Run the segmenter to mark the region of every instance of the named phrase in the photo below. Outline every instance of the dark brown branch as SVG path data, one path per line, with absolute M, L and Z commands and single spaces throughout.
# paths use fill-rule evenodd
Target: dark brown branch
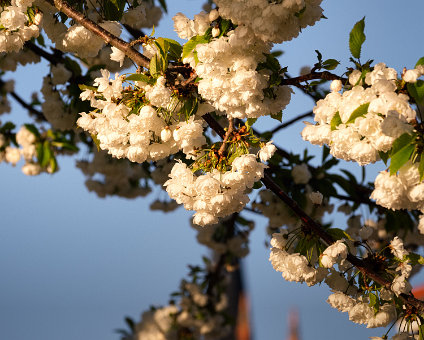
M 13 91 L 8 93 L 24 108 L 27 109 L 30 113 L 34 114 L 37 118 L 44 120 L 45 120 L 43 113 L 35 109 L 30 105 L 27 103 L 19 96 Z
M 60 0 L 45 0 L 49 3 L 55 6 L 58 10 L 62 12 L 101 38 L 107 43 L 117 48 L 123 52 L 139 66 L 147 68 L 149 67 L 150 60 L 142 54 L 133 48 L 132 48 L 130 44 L 117 37 L 101 27 L 93 21 L 87 18 L 81 13 L 71 7 L 66 1 Z
M 270 169 L 265 169 L 264 176 L 262 179 L 263 184 L 279 198 L 302 220 L 304 227 L 308 229 L 322 240 L 329 245 L 333 244 L 335 241 L 332 236 L 325 231 L 320 224 L 314 220 L 302 209 L 298 205 L 295 201 L 291 198 L 275 183 L 269 170 Z M 365 275 L 377 283 L 391 290 L 391 282 L 384 278 L 376 272 L 364 261 L 349 253 L 346 259 L 350 262 L 360 271 Z M 422 313 L 424 313 L 424 302 L 417 299 L 411 294 L 401 294 L 399 297 L 407 304 L 415 308 Z M 219 123 L 214 120 L 213 117 L 209 115 L 205 118 L 205 114 L 204 118 L 208 123 L 213 120 L 215 121 L 210 127 L 222 137 L 226 136 L 223 127 L 218 128 Z
M 339 76 L 327 71 L 322 71 L 324 72 L 313 72 L 298 77 L 290 78 L 285 78 L 281 79 L 281 85 L 294 85 L 296 86 L 303 82 L 305 82 L 311 80 L 321 79 L 326 80 L 340 80 L 344 83 L 347 82 L 347 79 Z
M 57 52 L 53 54 L 46 51 L 30 41 L 27 41 L 23 46 L 29 49 L 36 54 L 50 62 L 51 64 L 55 65 L 63 62 L 62 53 L 58 51 Z

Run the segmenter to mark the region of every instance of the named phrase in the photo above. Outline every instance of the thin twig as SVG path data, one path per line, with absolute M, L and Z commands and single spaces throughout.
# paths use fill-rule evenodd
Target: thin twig
M 227 143 L 229 138 L 234 130 L 234 120 L 235 119 L 231 118 L 227 120 L 229 121 L 229 123 L 228 128 L 225 134 L 221 145 L 218 151 L 218 153 L 221 157 L 223 155 L 226 149 L 226 143 Z
M 324 72 L 312 72 L 298 77 L 290 78 L 285 78 L 281 79 L 281 85 L 298 85 L 303 82 L 305 82 L 311 80 L 321 79 L 326 80 L 340 80 L 345 83 L 347 79 L 339 76 L 327 71 L 322 71 Z
M 45 118 L 42 112 L 35 109 L 29 104 L 25 102 L 22 98 L 13 91 L 8 93 L 24 108 L 27 109 L 30 113 L 34 114 L 37 118 L 45 120 Z
M 279 131 L 280 130 L 285 128 L 302 119 L 305 118 L 312 116 L 313 112 L 312 111 L 308 111 L 310 112 L 305 113 L 294 118 L 278 126 L 272 130 L 270 132 L 273 134 Z

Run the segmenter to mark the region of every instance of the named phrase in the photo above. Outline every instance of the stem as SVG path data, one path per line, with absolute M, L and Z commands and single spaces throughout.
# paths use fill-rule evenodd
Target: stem
M 146 57 L 142 54 L 133 48 L 132 48 L 130 44 L 117 37 L 106 30 L 93 21 L 87 18 L 81 13 L 71 7 L 66 1 L 62 0 L 45 0 L 49 3 L 55 6 L 58 10 L 62 12 L 101 38 L 107 43 L 119 49 L 123 52 L 139 66 L 144 66 L 142 67 L 148 68 L 150 63 L 150 59 Z
M 313 112 L 312 111 L 308 111 L 310 112 L 305 113 L 294 118 L 278 126 L 272 130 L 271 131 L 272 135 L 280 130 L 285 128 L 302 119 L 305 118 L 312 116 Z
M 228 128 L 225 134 L 221 145 L 219 151 L 218 149 L 218 154 L 222 156 L 224 154 L 226 147 L 226 143 L 227 143 L 229 138 L 234 130 L 234 120 L 235 119 L 232 118 L 228 119 L 229 123 L 229 124 Z

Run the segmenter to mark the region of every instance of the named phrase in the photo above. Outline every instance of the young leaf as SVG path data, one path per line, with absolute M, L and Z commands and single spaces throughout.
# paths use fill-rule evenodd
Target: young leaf
M 392 156 L 398 152 L 400 150 L 411 143 L 415 138 L 415 135 L 407 134 L 409 133 L 404 133 L 396 139 L 393 143 L 392 148 L 390 154 Z
M 401 149 L 391 157 L 390 170 L 390 175 L 397 173 L 397 172 L 410 158 L 416 146 L 412 144 L 408 144 L 410 145 L 407 145 Z
M 415 68 L 420 65 L 424 65 L 424 57 L 421 57 L 417 62 L 415 66 Z
M 282 111 L 279 111 L 279 112 L 275 114 L 271 114 L 271 118 L 278 120 L 280 122 L 282 122 Z
M 40 134 L 37 128 L 32 124 L 24 124 L 27 130 L 28 130 L 38 138 L 40 138 Z
M 385 152 L 379 151 L 379 155 L 381 159 L 385 164 L 386 166 L 387 164 L 387 162 L 389 158 L 389 152 Z
M 334 70 L 340 63 L 340 62 L 334 59 L 327 59 L 322 63 L 322 67 L 327 70 Z
M 151 58 L 150 63 L 150 72 L 151 76 L 156 78 L 160 73 L 161 71 L 160 62 L 158 59 L 158 55 L 156 54 Z
M 416 83 L 407 83 L 407 88 L 408 92 L 414 99 L 417 104 L 424 104 L 424 81 L 419 79 Z
M 335 115 L 333 117 L 330 123 L 331 129 L 331 131 L 336 130 L 337 126 L 341 124 L 342 123 L 338 110 Z
M 346 123 L 347 124 L 354 123 L 357 118 L 360 117 L 365 116 L 368 110 L 370 103 L 366 103 L 359 106 L 359 107 L 352 112 L 349 118 Z
M 365 23 L 365 17 L 364 17 L 354 25 L 354 26 L 350 33 L 349 38 L 349 48 L 351 53 L 354 58 L 358 59 L 360 58 L 362 45 L 365 41 L 366 37 L 364 33 Z
M 146 75 L 144 74 L 132 74 L 129 76 L 127 76 L 125 80 L 136 81 L 141 81 L 147 83 L 151 83 L 152 81 L 152 79 Z
M 248 129 L 250 129 L 251 125 L 252 127 L 253 125 L 257 120 L 257 118 L 248 118 L 245 124 Z

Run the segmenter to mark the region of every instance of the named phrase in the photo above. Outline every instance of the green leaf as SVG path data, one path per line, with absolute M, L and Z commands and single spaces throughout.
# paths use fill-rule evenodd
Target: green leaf
M 43 157 L 43 145 L 42 143 L 38 143 L 36 146 L 37 159 L 39 164 L 41 164 Z
M 40 138 L 40 134 L 37 128 L 32 124 L 24 124 L 24 125 L 26 128 L 28 130 L 34 135 L 38 138 Z
M 133 81 L 139 81 L 147 83 L 152 83 L 152 78 L 144 74 L 131 74 L 131 75 L 126 77 L 126 80 Z
M 280 122 L 282 122 L 282 111 L 279 111 L 279 112 L 275 114 L 271 114 L 271 118 L 272 118 L 279 121 Z
M 156 54 L 150 59 L 149 71 L 152 77 L 157 78 L 161 71 L 160 62 L 158 59 L 158 55 Z
M 117 21 L 121 20 L 124 10 L 126 4 L 126 0 L 104 0 L 103 5 L 105 19 L 109 20 L 113 20 Z
M 50 173 L 52 173 L 56 172 L 58 168 L 57 163 L 57 161 L 53 154 L 52 156 L 49 160 L 49 163 L 48 163 L 50 167 Z
M 186 44 L 184 44 L 182 51 L 182 59 L 183 59 L 190 55 L 191 52 L 195 49 L 198 44 L 204 43 L 208 43 L 210 41 L 204 36 L 194 36 L 196 37 L 192 37 Z
M 251 125 L 252 127 L 253 125 L 257 120 L 259 118 L 248 118 L 245 124 L 248 129 L 250 129 Z
M 164 0 L 158 0 L 160 5 L 161 5 L 161 6 L 165 13 L 167 13 L 167 8 L 166 1 Z
M 91 136 L 93 140 L 93 141 L 96 146 L 98 153 L 100 150 L 100 142 L 98 138 L 97 139 L 97 135 L 91 134 Z
M 51 149 L 49 141 L 45 140 L 43 144 L 43 152 L 40 165 L 43 167 L 45 167 L 50 163 L 50 159 L 53 157 L 54 157 Z
M 418 169 L 420 176 L 420 180 L 421 182 L 424 178 L 424 154 L 421 154 L 421 157 L 420 162 L 418 168 Z
M 78 86 L 81 91 L 89 90 L 93 90 L 91 91 L 95 92 L 97 91 L 97 88 L 96 87 L 82 84 L 79 84 Z
M 261 181 L 258 181 L 254 183 L 253 188 L 254 189 L 259 189 L 263 186 Z
M 334 59 L 327 59 L 322 63 L 322 67 L 327 70 L 334 70 L 340 63 L 340 62 Z
M 415 68 L 420 65 L 424 65 L 424 57 L 421 57 L 417 62 L 415 65 Z
M 366 37 L 364 33 L 365 23 L 365 17 L 364 17 L 354 25 L 354 26 L 350 33 L 349 38 L 349 48 L 351 53 L 354 58 L 358 59 L 360 58 L 362 45 L 365 41 Z
M 328 156 L 329 156 L 330 152 L 330 148 L 325 145 L 323 145 L 322 163 L 324 163 Z
M 52 146 L 59 147 L 63 149 L 64 149 L 77 152 L 80 149 L 77 146 L 72 144 L 68 142 L 57 141 L 53 141 L 51 144 Z
M 390 175 L 397 173 L 397 172 L 410 158 L 415 148 L 415 145 L 411 144 L 409 144 L 401 149 L 391 157 L 390 170 Z
M 334 239 L 339 240 L 345 238 L 343 239 L 354 240 L 349 236 L 351 235 L 347 234 L 344 230 L 337 228 L 329 228 L 328 230 L 327 228 L 327 233 L 329 233 Z
M 368 111 L 368 106 L 369 108 L 370 103 L 367 103 L 360 105 L 358 108 L 353 111 L 346 123 L 347 124 L 354 123 L 356 119 L 360 117 L 365 116 Z
M 389 158 L 389 152 L 385 152 L 379 151 L 379 155 L 381 159 L 385 164 L 386 166 L 387 164 L 387 162 Z
M 407 83 L 407 88 L 408 92 L 414 99 L 417 104 L 424 104 L 424 81 L 419 79 L 416 83 Z
M 378 311 L 379 301 L 378 297 L 374 294 L 373 293 L 369 293 L 369 297 L 370 303 L 369 301 L 369 306 L 374 309 L 375 313 L 376 312 Z
M 182 51 L 183 48 L 182 47 L 178 42 L 172 39 L 165 38 L 158 38 L 158 40 L 161 39 L 163 39 L 165 42 L 169 44 L 168 52 L 171 59 L 177 61 L 181 59 Z
M 333 117 L 330 123 L 331 128 L 331 132 L 332 131 L 336 130 L 337 126 L 339 126 L 342 122 L 338 110 Z
M 412 252 L 405 256 L 406 261 L 412 265 L 423 264 L 424 262 L 424 257 L 420 256 L 419 254 L 413 253 Z
M 392 156 L 406 146 L 412 143 L 412 142 L 415 138 L 415 135 L 413 134 L 404 133 L 396 139 L 393 143 L 392 148 L 390 154 Z
M 317 58 L 319 63 L 322 64 L 322 55 L 319 50 L 315 50 L 316 54 L 317 54 Z
M 219 26 L 220 29 L 220 33 L 219 37 L 223 36 L 225 34 L 228 32 L 231 26 L 231 22 L 230 20 L 222 19 Z

